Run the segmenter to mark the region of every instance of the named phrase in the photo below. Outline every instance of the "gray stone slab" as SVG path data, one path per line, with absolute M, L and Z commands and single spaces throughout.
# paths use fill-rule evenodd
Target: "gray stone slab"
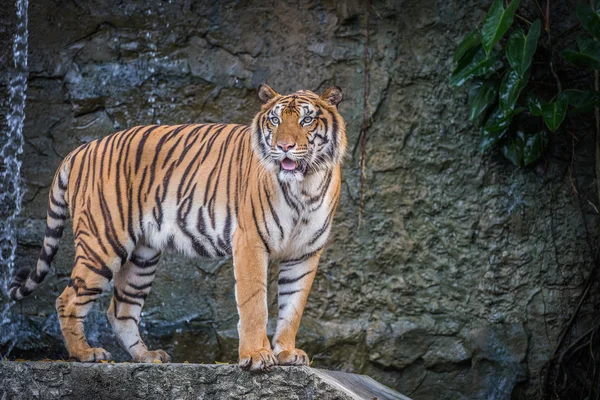
M 0 362 L 0 396 L 1 400 L 22 399 L 127 399 L 267 399 L 319 399 L 327 400 L 374 399 L 385 400 L 389 399 L 411 400 L 366 376 L 302 367 L 277 367 L 267 373 L 251 373 L 243 371 L 234 365 L 174 364 L 87 364 L 71 362 Z

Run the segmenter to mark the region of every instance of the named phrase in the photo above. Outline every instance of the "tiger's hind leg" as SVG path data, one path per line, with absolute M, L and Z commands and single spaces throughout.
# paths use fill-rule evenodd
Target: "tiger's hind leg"
M 145 244 L 139 243 L 129 260 L 115 275 L 114 292 L 111 304 L 108 310 L 108 318 L 120 344 L 131 356 L 135 362 L 170 362 L 170 356 L 162 350 L 150 351 L 144 343 L 140 335 L 138 326 L 142 309 L 144 302 L 150 291 L 154 278 L 157 264 L 160 257 L 160 251 L 152 248 Z
M 101 294 L 108 286 L 113 275 L 113 271 L 118 270 L 122 262 L 120 258 L 113 255 L 109 256 L 103 253 L 96 253 L 90 246 L 80 243 L 76 248 L 75 265 L 68 285 L 56 301 L 56 308 L 59 317 L 60 325 L 67 349 L 70 357 L 82 362 L 93 362 L 111 359 L 110 353 L 101 348 L 93 348 L 88 344 L 84 332 L 84 320 L 95 302 Z

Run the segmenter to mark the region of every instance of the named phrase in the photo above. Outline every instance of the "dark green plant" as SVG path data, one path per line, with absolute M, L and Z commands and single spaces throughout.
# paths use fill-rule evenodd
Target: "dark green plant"
M 480 149 L 482 153 L 495 146 L 499 146 L 505 157 L 518 167 L 529 165 L 540 158 L 553 133 L 559 129 L 565 120 L 570 105 L 570 114 L 591 110 L 600 103 L 600 96 L 594 91 L 562 90 L 559 83 L 557 93 L 547 101 L 540 98 L 529 83 L 532 68 L 538 65 L 548 65 L 548 60 L 535 60 L 543 25 L 539 19 L 528 24 L 527 33 L 520 27 L 514 26 L 515 16 L 521 0 L 512 0 L 505 8 L 503 0 L 494 0 L 484 20 L 482 27 L 468 34 L 457 47 L 454 57 L 455 67 L 449 83 L 455 89 L 469 84 L 469 120 L 481 128 Z M 582 5 L 576 10 L 583 27 L 595 38 L 580 37 L 578 41 L 579 51 L 565 51 L 562 57 L 575 65 L 590 69 L 600 69 L 600 23 L 600 14 L 588 7 Z M 600 9 L 598 0 L 596 10 Z

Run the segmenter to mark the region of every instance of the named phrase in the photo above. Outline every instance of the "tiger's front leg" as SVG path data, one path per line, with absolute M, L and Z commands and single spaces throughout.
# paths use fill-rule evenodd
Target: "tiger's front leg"
M 321 250 L 307 259 L 302 261 L 294 260 L 280 263 L 278 287 L 279 316 L 275 335 L 273 339 L 274 351 L 279 365 L 309 365 L 309 358 L 304 351 L 295 347 L 295 340 L 305 306 L 317 269 Z
M 260 238 L 238 228 L 233 236 L 233 253 L 236 301 L 239 315 L 238 331 L 239 335 L 239 365 L 242 369 L 254 371 L 267 370 L 276 363 L 267 335 L 266 327 L 268 318 L 267 301 L 267 282 L 268 252 L 263 245 Z

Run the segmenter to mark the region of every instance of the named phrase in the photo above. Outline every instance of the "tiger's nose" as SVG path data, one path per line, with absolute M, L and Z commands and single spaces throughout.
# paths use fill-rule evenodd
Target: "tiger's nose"
M 285 143 L 279 142 L 281 143 L 277 143 L 277 147 L 284 152 L 287 152 L 295 147 L 297 145 L 294 143 Z

